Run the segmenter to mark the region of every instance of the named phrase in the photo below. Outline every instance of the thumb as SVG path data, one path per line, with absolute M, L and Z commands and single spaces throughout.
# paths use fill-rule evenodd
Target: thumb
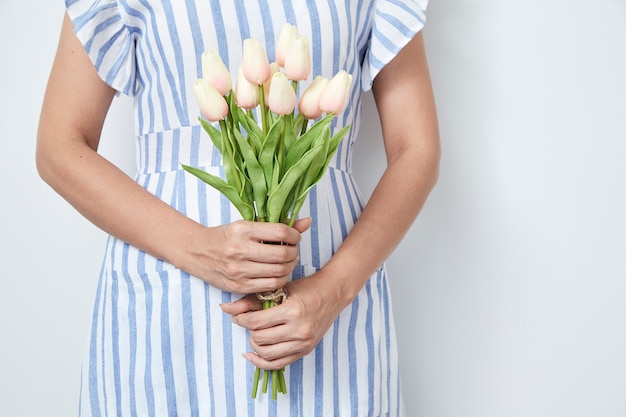
M 301 233 L 303 233 L 309 229 L 312 223 L 312 218 L 310 217 L 304 217 L 306 218 L 299 219 L 295 221 L 293 227 Z
M 228 302 L 219 305 L 223 312 L 231 315 L 236 315 L 252 311 L 260 310 L 263 307 L 256 297 L 257 296 L 253 294 L 244 297 L 234 302 Z

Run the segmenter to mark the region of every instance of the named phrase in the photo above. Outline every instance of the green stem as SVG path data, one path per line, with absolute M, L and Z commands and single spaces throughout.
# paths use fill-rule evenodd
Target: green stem
M 264 94 L 263 85 L 259 85 L 258 87 L 259 91 L 259 98 L 260 108 L 262 123 L 262 127 L 264 136 L 266 136 L 269 130 L 267 116 L 267 111 L 265 103 L 265 99 Z
M 272 398 L 274 401 L 277 400 L 278 387 L 279 381 L 278 374 L 276 370 L 272 370 L 271 372 L 272 376 Z
M 256 398 L 257 394 L 259 381 L 260 373 L 260 368 L 256 367 L 258 368 L 255 368 L 253 384 L 252 397 L 254 399 Z
M 231 184 L 238 192 L 242 192 L 242 183 L 236 168 L 235 163 L 233 151 L 233 144 L 230 138 L 230 130 L 225 120 L 222 120 L 219 122 L 222 134 L 222 145 L 226 153 L 224 160 L 224 166 L 227 173 L 227 178 L 228 180 L 232 179 L 236 184 Z
M 269 377 L 270 371 L 266 370 L 264 372 L 264 378 L 263 382 L 262 393 L 266 394 L 268 390 Z
M 283 368 L 278 371 L 279 378 L 279 382 L 280 392 L 284 394 L 288 393 L 287 392 L 286 384 L 284 376 L 284 368 Z

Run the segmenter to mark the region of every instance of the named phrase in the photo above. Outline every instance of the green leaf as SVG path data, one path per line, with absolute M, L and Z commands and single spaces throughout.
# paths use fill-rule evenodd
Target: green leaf
M 226 196 L 229 200 L 237 209 L 244 219 L 253 221 L 255 217 L 254 207 L 242 199 L 239 194 L 238 191 L 219 177 L 209 173 L 200 169 L 181 164 L 183 169 L 214 188 Z
M 274 161 L 276 148 L 280 139 L 282 127 L 283 118 L 281 117 L 273 124 L 268 133 L 259 152 L 258 160 L 264 172 L 265 179 L 267 184 L 271 184 L 273 176 Z
M 290 192 L 294 192 L 295 187 L 309 167 L 312 161 L 319 157 L 323 151 L 323 146 L 319 146 L 306 152 L 303 157 L 286 172 L 278 186 L 270 195 L 268 199 L 268 220 L 271 222 L 278 222 L 280 218 L 280 213 L 283 211 Z
M 311 148 L 314 141 L 322 134 L 324 129 L 330 124 L 334 116 L 329 115 L 319 121 L 315 124 L 304 134 L 297 139 L 289 149 L 285 158 L 284 165 L 284 169 L 287 170 L 292 166 Z
M 263 141 L 263 133 L 256 120 L 254 117 L 252 112 L 247 113 L 237 106 L 239 117 L 241 124 L 246 132 L 249 143 L 250 142 L 256 156 L 258 153 L 261 148 Z
M 223 154 L 222 135 L 220 131 L 216 128 L 209 122 L 201 117 L 199 119 L 200 123 L 203 128 L 208 134 L 215 147 Z
M 284 134 L 284 148 L 287 152 L 295 141 L 297 137 L 296 132 L 300 132 L 294 127 L 295 121 L 290 115 L 287 123 L 285 123 Z M 299 114 L 295 119 L 297 120 Z
M 259 216 L 263 218 L 266 217 L 265 210 L 268 190 L 264 172 L 251 146 L 242 135 L 237 131 L 233 131 L 234 135 L 239 145 L 239 148 L 243 157 L 248 174 L 247 178 L 250 181 Z

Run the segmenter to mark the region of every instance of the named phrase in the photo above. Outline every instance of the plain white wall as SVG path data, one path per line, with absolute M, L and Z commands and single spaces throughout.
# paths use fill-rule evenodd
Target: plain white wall
M 389 262 L 393 290 L 408 415 L 430 417 L 622 417 L 626 415 L 626 4 L 625 0 L 544 0 L 540 1 L 468 0 L 435 0 L 430 4 L 426 38 L 440 118 L 443 152 L 440 181 L 414 227 Z M 0 416 L 75 416 L 80 363 L 105 236 L 81 217 L 38 178 L 34 165 L 34 141 L 42 96 L 55 49 L 63 10 L 62 1 L 0 1 L 0 192 L 0 255 L 3 266 L 0 291 Z M 105 130 L 102 152 L 131 172 L 134 161 L 129 99 L 117 100 Z M 355 169 L 367 195 L 384 163 L 371 96 L 367 102 L 363 141 L 355 154 Z

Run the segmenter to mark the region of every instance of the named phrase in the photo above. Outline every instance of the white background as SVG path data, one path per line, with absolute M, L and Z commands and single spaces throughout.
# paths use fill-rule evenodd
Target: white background
M 433 0 L 425 33 L 440 116 L 443 150 L 440 181 L 414 227 L 390 261 L 408 417 L 626 417 L 626 0 Z M 71 416 L 76 414 L 80 363 L 105 236 L 38 179 L 34 164 L 36 127 L 46 80 L 54 56 L 63 9 L 62 1 L 0 1 L 0 255 L 3 266 L 0 287 L 0 416 Z M 115 102 L 101 151 L 130 172 L 134 162 L 129 99 Z M 372 98 L 367 99 L 363 141 L 355 156 L 356 171 L 367 195 L 384 164 Z

